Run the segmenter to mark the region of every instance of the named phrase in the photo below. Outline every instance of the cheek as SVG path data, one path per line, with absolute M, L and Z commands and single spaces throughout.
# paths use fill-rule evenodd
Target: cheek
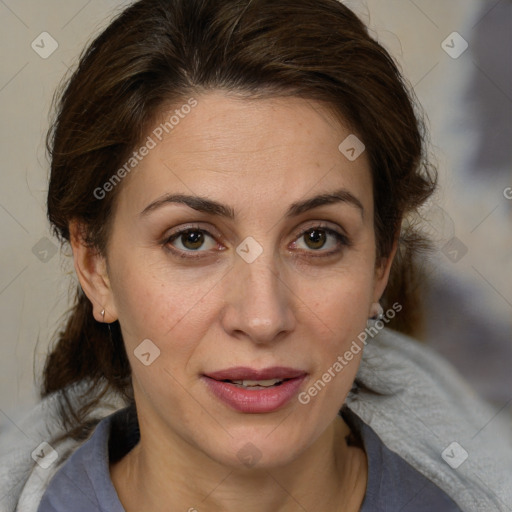
M 366 326 L 369 308 L 373 293 L 373 274 L 368 265 L 368 268 L 348 268 L 327 274 L 313 282 L 297 280 L 294 291 L 311 311 L 311 315 L 317 318 L 318 322 L 322 327 L 323 334 L 335 344 L 339 344 L 348 336 L 353 334 Z
M 358 341 L 358 336 L 367 328 L 368 311 L 372 296 L 373 286 L 372 273 L 361 268 L 357 271 L 340 272 L 318 282 L 315 287 L 308 287 L 298 291 L 301 296 L 306 298 L 304 312 L 310 317 L 308 337 L 314 341 L 314 350 L 311 354 L 315 362 L 314 373 L 317 379 L 330 370 L 330 374 L 324 377 L 329 382 L 321 392 L 322 398 L 316 401 L 316 407 L 327 407 L 340 401 L 350 389 L 358 367 L 364 346 Z
M 309 379 L 297 397 L 300 414 L 312 419 L 317 432 L 322 432 L 342 407 L 354 383 L 364 349 L 357 341 L 357 336 L 362 330 L 362 326 L 353 327 L 343 326 L 343 332 L 331 338 L 330 342 L 320 344 L 321 348 L 316 350 L 312 358 L 315 362 Z
M 207 273 L 170 270 L 170 266 L 149 264 L 147 258 L 143 261 L 135 258 L 119 262 L 111 279 L 117 311 L 128 353 L 132 351 L 145 339 L 151 339 L 163 352 L 172 351 L 172 360 L 177 361 L 191 350 L 207 329 L 214 316 L 212 298 L 212 292 L 221 277 L 221 273 Z

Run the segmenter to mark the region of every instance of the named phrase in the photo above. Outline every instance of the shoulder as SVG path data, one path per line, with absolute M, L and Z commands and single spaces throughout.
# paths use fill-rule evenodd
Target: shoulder
M 50 481 L 66 461 L 84 442 L 75 440 L 69 437 L 58 440 L 66 431 L 60 419 L 61 397 L 56 393 L 40 401 L 24 416 L 13 421 L 0 437 L 0 492 L 2 512 L 14 512 L 18 510 L 25 512 L 35 512 Z M 121 407 L 116 397 L 108 397 L 92 413 L 99 421 Z M 70 391 L 69 398 L 78 401 L 79 387 Z
M 120 512 L 124 511 L 110 477 L 110 463 L 122 457 L 138 443 L 140 436 L 135 406 L 119 410 L 103 419 L 96 427 L 93 434 L 83 445 L 78 448 L 53 477 L 43 495 L 37 512 L 66 512 L 69 508 L 69 503 L 73 503 L 73 512 L 88 512 L 93 507 L 97 511 Z
M 509 482 L 512 471 L 512 427 L 493 408 L 483 402 L 457 373 L 453 367 L 427 347 L 408 337 L 385 328 L 367 344 L 354 387 L 346 401 L 347 407 L 372 428 L 387 448 L 394 452 L 445 492 L 464 510 L 509 511 L 512 503 L 512 491 Z
M 7 431 L 2 432 L 0 443 L 0 494 L 3 498 L 2 503 L 3 509 L 7 512 L 13 512 L 18 509 L 30 511 L 35 510 L 45 482 L 52 476 L 59 465 L 75 447 L 76 443 L 70 440 L 66 442 L 56 443 L 51 440 L 64 433 L 57 418 L 59 403 L 56 396 L 51 396 L 37 404 L 23 417 L 11 422 Z
M 363 446 L 367 457 L 368 469 L 367 487 L 361 512 L 373 512 L 393 510 L 399 510 L 403 512 L 430 512 L 434 510 L 441 510 L 445 512 L 461 512 L 459 506 L 441 489 L 398 455 L 385 446 L 375 432 L 349 410 L 343 409 L 342 415 L 354 434 L 359 439 Z
M 122 511 L 115 492 L 109 482 L 109 440 L 113 418 L 116 413 L 103 419 L 96 427 L 91 437 L 74 452 L 55 474 L 46 488 L 39 505 L 37 512 L 53 512 L 68 511 L 70 503 L 73 503 L 73 512 L 86 512 L 92 509 L 100 511 L 105 510 L 112 512 Z

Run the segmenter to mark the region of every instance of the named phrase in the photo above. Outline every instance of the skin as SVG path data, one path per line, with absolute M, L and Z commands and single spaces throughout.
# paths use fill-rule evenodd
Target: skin
M 359 510 L 366 490 L 367 464 L 364 450 L 346 445 L 345 436 L 351 431 L 338 413 L 352 385 L 361 359 L 362 351 L 306 406 L 294 398 L 284 407 L 271 413 L 245 414 L 233 410 L 213 396 L 200 379 L 201 374 L 234 366 L 288 366 L 309 372 L 301 391 L 307 390 L 347 349 L 365 327 L 373 303 L 379 300 L 385 288 L 393 255 L 376 264 L 371 176 L 365 152 L 352 163 L 339 152 L 338 146 L 352 131 L 335 120 L 320 104 L 297 98 L 247 100 L 217 90 L 197 97 L 198 104 L 138 165 L 135 172 L 124 179 L 117 202 L 106 258 L 82 244 L 76 222 L 71 224 L 75 268 L 83 288 L 93 304 L 95 319 L 107 322 L 119 320 L 133 372 L 133 381 L 141 434 L 140 443 L 118 463 L 110 466 L 112 480 L 126 511 L 169 510 L 288 512 L 302 510 Z M 167 204 L 141 216 L 147 206 L 169 192 L 203 196 L 233 208 L 235 220 L 196 211 L 183 204 Z M 290 218 L 284 216 L 291 203 L 344 188 L 360 202 L 364 211 L 347 201 L 324 205 Z M 192 223 L 209 232 L 199 249 L 179 237 L 167 244 L 170 235 Z M 326 245 L 310 243 L 300 232 L 320 224 L 344 234 L 350 242 L 339 246 L 336 237 L 322 230 Z M 133 353 L 143 339 L 150 339 L 162 351 L 150 366 L 143 365 Z M 248 264 L 234 250 L 249 235 L 264 249 L 254 262 Z M 256 446 L 261 459 L 250 469 L 236 455 L 249 442 Z M 197 259 L 175 257 L 169 248 L 195 255 Z M 336 255 L 321 255 L 338 248 Z

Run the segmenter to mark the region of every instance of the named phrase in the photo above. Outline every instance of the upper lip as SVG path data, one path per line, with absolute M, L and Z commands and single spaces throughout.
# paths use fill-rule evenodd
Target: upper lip
M 224 380 L 257 380 L 280 379 L 287 379 L 299 377 L 306 375 L 308 373 L 303 370 L 287 367 L 276 366 L 259 369 L 239 366 L 212 372 L 205 373 L 204 375 L 210 378 L 221 381 Z

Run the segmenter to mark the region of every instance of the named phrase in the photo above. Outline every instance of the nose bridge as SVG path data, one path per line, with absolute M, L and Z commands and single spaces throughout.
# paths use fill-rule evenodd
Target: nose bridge
M 243 261 L 237 261 L 240 268 L 240 274 L 243 278 L 242 284 L 246 289 L 244 295 L 251 298 L 253 303 L 258 303 L 270 305 L 270 302 L 279 302 L 280 296 L 280 283 L 277 269 L 274 261 L 267 255 L 265 256 L 261 255 L 258 259 L 251 263 L 247 263 Z
M 245 257 L 243 252 L 235 258 L 228 296 L 228 311 L 225 316 L 225 329 L 244 333 L 256 342 L 267 342 L 272 340 L 282 331 L 290 330 L 293 326 L 293 317 L 288 289 L 282 281 L 279 272 L 279 268 L 272 251 L 262 251 L 254 259 Z M 249 242 L 248 251 L 254 251 L 255 247 L 251 247 Z M 247 249 L 242 242 L 241 249 Z

